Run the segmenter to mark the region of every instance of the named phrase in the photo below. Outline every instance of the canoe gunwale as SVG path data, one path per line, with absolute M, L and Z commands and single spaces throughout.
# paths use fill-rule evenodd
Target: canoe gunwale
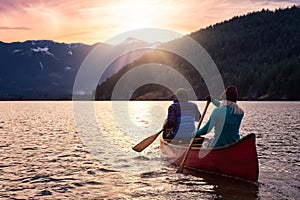
M 205 151 L 215 151 L 222 150 L 233 147 L 240 144 L 242 142 L 249 139 L 253 139 L 255 144 L 255 135 L 256 134 L 252 133 L 244 137 L 240 140 L 233 143 L 232 144 L 220 147 L 210 148 L 202 148 L 201 146 L 197 147 L 193 146 L 192 145 L 191 150 L 193 150 L 200 151 L 198 150 Z M 161 142 L 165 143 L 164 144 L 175 148 L 186 149 L 189 147 L 187 146 L 176 145 L 168 142 L 164 140 L 162 136 L 161 137 Z M 186 145 L 188 145 L 187 143 Z

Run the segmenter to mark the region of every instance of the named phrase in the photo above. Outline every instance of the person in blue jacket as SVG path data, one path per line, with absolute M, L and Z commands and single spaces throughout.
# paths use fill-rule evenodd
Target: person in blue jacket
M 208 95 L 207 100 L 211 101 L 217 108 L 214 109 L 207 123 L 200 129 L 195 132 L 197 138 L 198 137 L 204 135 L 210 132 L 214 127 L 214 135 L 212 139 L 208 142 L 208 147 L 219 147 L 229 145 L 239 140 L 240 140 L 239 128 L 244 115 L 244 111 L 239 107 L 237 103 L 238 97 L 238 89 L 234 86 L 228 86 L 221 96 L 220 95 L 221 102 L 209 96 Z
M 168 131 L 164 132 L 165 138 L 171 139 L 175 137 L 190 139 L 192 137 L 195 130 L 195 121 L 199 121 L 201 115 L 197 105 L 195 103 L 189 102 L 188 92 L 184 89 L 180 88 L 176 91 L 174 103 L 169 106 L 167 119 L 164 125 L 164 129 Z

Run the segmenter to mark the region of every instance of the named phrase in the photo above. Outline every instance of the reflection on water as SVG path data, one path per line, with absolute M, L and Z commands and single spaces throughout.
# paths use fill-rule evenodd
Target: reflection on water
M 258 198 L 258 183 L 255 183 L 255 184 L 227 177 L 225 177 L 217 175 L 211 173 L 207 173 L 196 171 L 189 170 L 187 173 L 197 177 L 199 177 L 203 179 L 202 184 L 204 185 L 208 185 L 212 186 L 212 194 L 214 194 L 214 198 L 217 199 L 234 199 L 232 198 L 239 199 L 249 199 L 249 200 Z
M 245 111 L 245 115 L 241 128 L 241 136 L 251 133 L 255 133 L 257 137 L 257 145 L 260 167 L 259 183 L 253 184 L 211 174 L 189 171 L 184 174 L 176 174 L 177 167 L 170 165 L 168 160 L 161 156 L 158 139 L 140 154 L 130 149 L 143 139 L 155 133 L 160 129 L 165 118 L 170 102 L 113 102 L 96 102 L 93 106 L 95 114 L 91 115 L 88 108 L 84 104 L 78 107 L 80 123 L 74 123 L 74 116 L 72 102 L 0 102 L 0 199 L 29 199 L 52 198 L 57 199 L 66 198 L 73 199 L 77 198 L 120 199 L 285 199 L 297 199 L 300 189 L 299 160 L 300 102 L 240 102 L 241 106 Z M 208 118 L 214 106 L 210 106 L 204 121 Z M 203 110 L 205 102 L 198 102 L 199 108 Z

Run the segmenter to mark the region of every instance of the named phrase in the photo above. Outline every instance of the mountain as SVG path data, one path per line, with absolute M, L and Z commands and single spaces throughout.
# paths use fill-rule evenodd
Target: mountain
M 108 66 L 100 79 L 100 83 L 104 82 L 107 78 L 118 72 L 123 67 L 131 63 L 139 58 L 143 55 L 148 53 L 152 51 L 152 47 L 153 48 L 160 44 L 158 43 L 149 43 L 138 39 L 133 37 L 129 37 L 120 43 L 116 45 L 111 49 L 110 48 L 109 54 L 114 58 L 115 58 L 114 62 L 112 63 Z M 124 55 L 121 53 L 126 52 L 124 51 L 129 52 Z M 139 49 L 138 51 L 135 49 Z
M 72 88 L 72 83 L 75 79 L 76 73 L 82 61 L 92 48 L 91 46 L 82 44 L 71 44 L 57 43 L 53 41 L 45 40 L 38 41 L 15 42 L 11 43 L 0 43 L 0 61 L 1 65 L 0 80 L 0 89 L 1 99 L 5 98 L 9 99 L 14 98 L 21 98 L 25 97 L 40 98 L 55 95 L 66 95 L 71 94 Z
M 188 35 L 202 45 L 210 55 L 216 64 L 222 76 L 225 85 L 235 84 L 239 89 L 239 98 L 247 100 L 300 100 L 300 95 L 298 87 L 300 84 L 300 8 L 294 7 L 272 11 L 266 10 L 250 13 L 246 15 L 234 17 L 230 20 L 222 22 L 194 32 Z M 161 63 L 172 67 L 183 75 L 189 80 L 195 91 L 198 99 L 204 99 L 208 92 L 207 88 L 202 78 L 188 62 L 177 56 L 166 53 L 162 56 L 162 52 L 155 51 L 143 56 L 139 59 L 124 68 L 97 87 L 96 94 L 97 99 L 109 99 L 116 83 L 127 71 L 139 65 L 147 63 Z M 158 85 L 150 84 L 140 88 L 133 94 L 132 99 L 167 99 L 171 93 L 168 89 Z M 180 38 L 161 45 L 168 45 L 179 46 L 184 40 L 184 38 Z M 165 79 L 173 79 L 166 74 Z M 196 56 L 198 52 L 190 52 Z
M 103 46 L 102 50 L 110 53 L 117 58 L 106 70 L 99 82 L 100 83 L 104 81 L 114 73 L 118 71 L 124 66 L 132 62 L 146 52 L 130 53 L 119 57 L 121 52 L 125 49 L 148 47 L 152 45 L 140 40 L 133 38 L 128 38 L 120 44 L 113 46 L 103 43 L 99 43 L 92 45 L 87 45 L 79 43 L 66 44 L 48 40 L 43 40 L 19 42 L 8 43 L 0 42 L 0 99 L 70 99 L 72 94 L 73 86 L 77 73 L 82 63 L 89 53 L 99 45 Z

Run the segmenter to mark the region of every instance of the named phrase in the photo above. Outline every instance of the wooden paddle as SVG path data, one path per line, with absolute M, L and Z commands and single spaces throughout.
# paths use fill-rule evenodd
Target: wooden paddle
M 189 153 L 193 143 L 196 137 L 196 134 L 191 140 L 187 150 L 181 163 L 178 170 L 177 169 L 176 173 L 182 173 L 187 159 Z M 207 99 L 206 105 L 205 107 L 202 115 L 198 125 L 197 130 L 199 129 L 202 122 L 204 118 L 206 112 L 210 103 L 209 99 L 208 101 Z
M 147 147 L 158 137 L 161 132 L 163 132 L 164 129 L 161 130 L 157 133 L 153 135 L 150 136 L 139 143 L 132 148 L 134 150 L 138 152 L 141 152 L 142 151 Z

